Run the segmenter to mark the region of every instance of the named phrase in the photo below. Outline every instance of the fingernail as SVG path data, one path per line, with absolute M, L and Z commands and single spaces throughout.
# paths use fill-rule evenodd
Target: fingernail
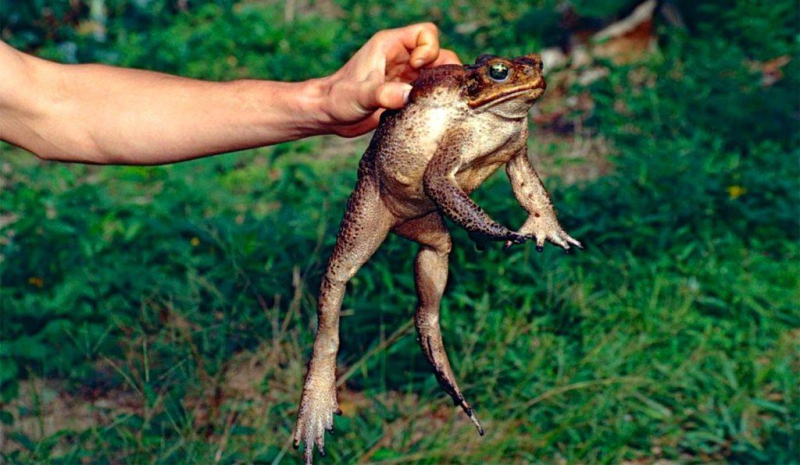
M 411 90 L 412 90 L 412 86 L 409 85 L 404 91 L 403 94 L 403 101 L 404 103 L 408 102 Z

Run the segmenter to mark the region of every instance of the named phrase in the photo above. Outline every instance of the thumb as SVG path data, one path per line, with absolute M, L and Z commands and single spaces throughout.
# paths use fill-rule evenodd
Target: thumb
M 359 94 L 358 104 L 365 110 L 372 111 L 380 108 L 395 109 L 401 108 L 406 102 L 412 86 L 408 84 L 400 82 L 386 82 L 381 75 L 373 71 L 368 78 L 362 82 Z
M 377 89 L 377 94 L 376 98 L 379 106 L 383 108 L 392 109 L 399 109 L 403 107 L 408 100 L 412 87 L 410 84 L 399 82 L 386 82 Z

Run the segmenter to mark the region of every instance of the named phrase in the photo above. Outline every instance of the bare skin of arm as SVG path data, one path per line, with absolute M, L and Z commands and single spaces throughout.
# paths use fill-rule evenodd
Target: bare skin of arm
M 418 75 L 420 68 L 460 62 L 451 51 L 440 49 L 437 29 L 432 23 L 377 32 L 339 71 L 328 77 L 296 83 L 249 80 L 226 82 L 208 82 L 146 71 L 99 65 L 63 65 L 27 55 L 0 41 L 0 139 L 26 149 L 42 159 L 100 164 L 151 165 L 178 162 L 220 153 L 274 144 L 310 136 L 330 133 L 348 136 L 363 134 L 376 127 L 381 109 L 403 107 L 411 87 L 408 83 Z
M 564 232 L 558 221 L 551 199 L 542 182 L 529 160 L 526 148 L 522 148 L 506 165 L 506 170 L 511 183 L 514 194 L 520 204 L 529 214 L 528 219 L 517 233 L 527 236 L 535 236 L 538 251 L 542 251 L 545 241 L 547 240 L 569 251 L 571 243 L 582 250 L 582 244 Z M 507 242 L 506 247 L 510 246 L 512 242 Z

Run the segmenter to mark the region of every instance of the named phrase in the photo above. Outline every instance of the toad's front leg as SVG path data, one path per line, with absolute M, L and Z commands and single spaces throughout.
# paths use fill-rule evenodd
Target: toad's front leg
M 471 146 L 472 142 L 467 135 L 455 132 L 446 136 L 426 168 L 423 179 L 424 192 L 436 205 L 441 212 L 467 231 L 471 237 L 481 242 L 488 240 L 501 241 L 507 241 L 513 243 L 523 243 L 528 237 L 510 230 L 491 219 L 468 195 L 459 185 L 455 176 L 464 162 L 462 158 L 462 151 Z
M 337 237 L 337 241 L 323 278 L 318 299 L 318 328 L 303 390 L 294 437 L 294 447 L 299 447 L 300 442 L 305 442 L 304 458 L 307 464 L 312 463 L 314 445 L 324 454 L 325 430 L 333 430 L 333 415 L 341 413 L 338 406 L 336 391 L 336 359 L 339 346 L 339 317 L 346 284 L 370 257 L 383 241 L 394 223 L 394 219 L 381 200 L 377 186 L 373 179 L 360 179 L 348 202 L 346 212 Z
M 547 240 L 563 248 L 568 252 L 571 244 L 583 250 L 583 245 L 565 232 L 559 223 L 550 197 L 539 177 L 528 159 L 526 146 L 522 148 L 507 164 L 506 168 L 515 196 L 529 215 L 527 220 L 517 233 L 535 236 L 537 244 L 536 249 L 541 252 L 546 239 Z M 514 242 L 506 241 L 506 248 L 511 246 Z

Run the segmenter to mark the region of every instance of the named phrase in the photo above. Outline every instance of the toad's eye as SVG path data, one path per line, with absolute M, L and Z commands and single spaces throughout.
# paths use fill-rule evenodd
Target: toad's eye
M 507 78 L 509 73 L 509 69 L 507 65 L 502 63 L 493 63 L 489 68 L 489 75 L 493 80 L 498 81 L 502 81 Z

